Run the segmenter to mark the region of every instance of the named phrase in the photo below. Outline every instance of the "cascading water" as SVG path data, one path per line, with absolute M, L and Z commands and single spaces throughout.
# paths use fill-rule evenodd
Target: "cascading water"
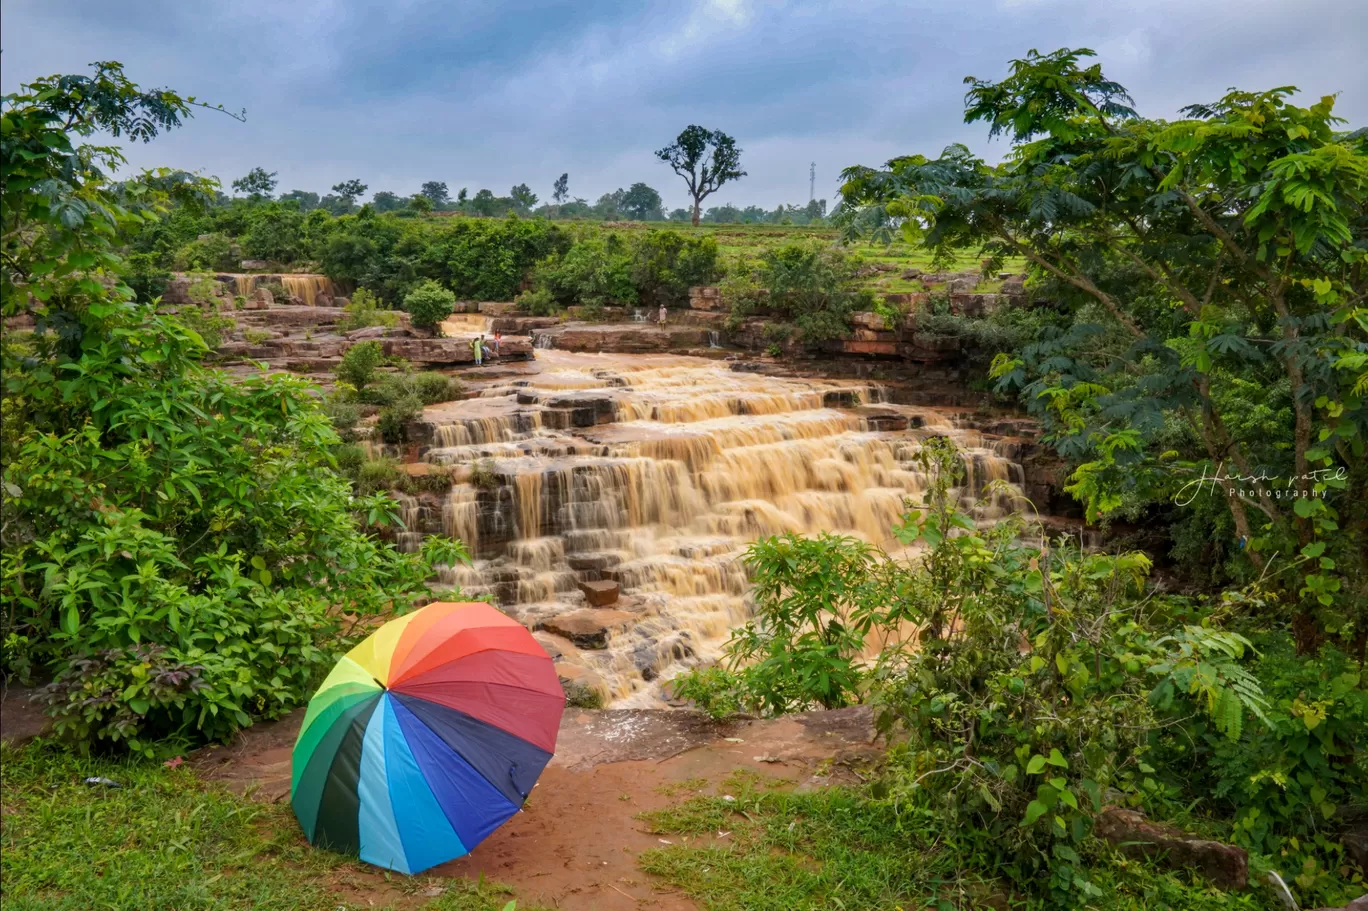
M 233 292 L 238 295 L 249 297 L 253 295 L 259 282 L 278 281 L 289 296 L 300 299 L 305 306 L 315 306 L 319 296 L 336 297 L 336 290 L 329 278 L 323 275 L 306 273 L 271 275 L 247 274 L 232 274 Z
M 556 351 L 540 356 L 535 372 L 488 384 L 473 398 L 427 410 L 433 445 L 423 455 L 428 462 L 467 467 L 442 506 L 423 511 L 402 500 L 404 515 L 467 542 L 475 565 L 446 570 L 442 580 L 473 594 L 491 594 L 504 610 L 535 629 L 561 630 L 568 615 L 599 617 L 612 613 L 588 610 L 578 584 L 602 579 L 620 583 L 622 612 L 600 640 L 578 649 L 560 637 L 545 639 L 564 654 L 561 661 L 587 669 L 604 697 L 618 705 L 653 705 L 662 699 L 657 681 L 719 654 L 730 630 L 750 616 L 743 552 L 758 537 L 786 532 L 850 534 L 896 550 L 890 528 L 927 485 L 916 459 L 923 437 L 948 436 L 960 447 L 967 473 L 962 495 L 975 502 L 988 487 L 1004 488 L 979 506 L 978 518 L 988 521 L 1018 506 L 1011 490 L 1022 483 L 1022 470 L 981 433 L 934 409 L 880 403 L 885 389 L 849 381 L 788 379 L 731 371 L 723 364 L 698 358 L 583 355 Z

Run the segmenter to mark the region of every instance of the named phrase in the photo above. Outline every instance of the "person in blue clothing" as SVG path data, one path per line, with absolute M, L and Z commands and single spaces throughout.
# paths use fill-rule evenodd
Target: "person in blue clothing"
M 484 342 L 484 336 L 481 335 L 471 341 L 471 345 L 474 356 L 474 361 L 476 365 L 482 365 L 483 360 Z

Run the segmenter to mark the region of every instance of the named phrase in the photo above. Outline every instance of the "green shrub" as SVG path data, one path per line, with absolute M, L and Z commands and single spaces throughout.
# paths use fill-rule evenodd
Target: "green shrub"
M 359 392 L 365 389 L 373 381 L 376 370 L 384 360 L 383 348 L 379 342 L 371 340 L 353 344 L 344 354 L 335 372 L 338 379 L 349 384 Z
M 242 333 L 244 340 L 253 345 L 258 345 L 273 338 L 273 334 L 268 330 L 252 328 L 245 328 Z
M 150 303 L 163 295 L 172 277 L 170 271 L 161 268 L 155 255 L 147 253 L 134 253 L 127 258 L 120 276 L 125 283 L 133 290 L 136 300 L 145 303 Z
M 493 463 L 488 459 L 480 459 L 470 465 L 469 483 L 476 488 L 487 490 L 491 490 L 499 486 L 499 481 L 493 469 Z
M 436 372 L 424 372 L 412 375 L 411 382 L 418 398 L 426 405 L 436 404 L 459 399 L 464 388 L 458 379 Z
M 345 401 L 331 400 L 325 404 L 324 409 L 333 427 L 345 441 L 354 438 L 354 429 L 360 418 L 360 410 L 357 405 Z
M 423 406 L 459 399 L 464 389 L 458 379 L 436 372 L 411 373 L 401 372 L 386 375 L 367 388 L 360 398 L 367 403 L 384 406 L 391 405 L 404 398 L 416 398 Z
M 718 246 L 715 237 L 689 235 L 677 230 L 662 230 L 652 229 L 639 236 L 634 244 L 631 277 L 637 288 L 642 301 L 658 305 L 679 306 L 687 303 L 689 287 L 711 284 L 720 277 Z
M 280 281 L 267 281 L 259 284 L 256 287 L 266 290 L 271 294 L 274 301 L 279 302 L 285 302 L 292 296 Z
M 338 470 L 341 474 L 355 480 L 362 464 L 365 460 L 365 449 L 353 443 L 342 443 L 334 447 L 333 454 Z
M 789 319 L 802 333 L 803 341 L 810 345 L 850 336 L 851 314 L 857 310 L 873 310 L 874 300 L 871 291 L 859 289 L 859 280 L 854 262 L 839 250 L 816 242 L 790 244 L 762 253 L 756 277 L 757 284 L 769 292 L 762 306 Z M 732 307 L 735 316 L 744 316 L 749 308 L 757 306 L 758 300 L 744 298 Z
M 355 483 L 358 494 L 363 496 L 402 487 L 406 476 L 397 459 L 385 457 L 364 460 L 357 469 L 355 475 Z
M 236 325 L 236 320 L 222 314 L 218 298 L 212 295 L 198 295 L 194 293 L 196 286 L 192 286 L 191 293 L 192 298 L 201 297 L 203 302 L 193 302 L 178 308 L 177 317 L 184 325 L 198 333 L 211 351 L 221 347 L 225 333 L 232 330 Z
M 1142 588 L 1150 563 L 1141 553 L 1086 553 L 1064 543 L 1024 544 L 1017 519 L 982 531 L 960 507 L 964 472 L 961 455 L 947 439 L 931 438 L 916 457 L 929 482 L 925 508 L 911 509 L 893 532 L 901 545 L 929 548 L 915 564 L 894 560 L 862 541 L 829 535 L 762 539 L 748 549 L 745 561 L 755 581 L 756 618 L 732 634 L 724 669 L 693 673 L 674 684 L 715 714 L 735 706 L 772 713 L 871 701 L 881 731 L 904 731 L 908 738 L 894 749 L 882 793 L 911 818 L 932 812 L 961 833 L 962 844 L 1024 889 L 1041 891 L 1057 906 L 1098 895 L 1082 864 L 1095 814 L 1110 789 L 1125 803 L 1160 802 L 1166 794 L 1153 769 L 1155 737 L 1197 714 L 1218 736 L 1237 742 L 1248 718 L 1264 719 L 1269 703 L 1242 661 L 1253 653 L 1244 637 L 1201 619 L 1186 602 L 1150 596 Z M 876 662 L 865 660 L 865 649 L 872 640 L 881 644 Z
M 176 252 L 173 263 L 177 271 L 202 271 L 224 272 L 234 270 L 238 265 L 238 259 L 234 253 L 232 241 L 224 233 L 214 232 L 195 239 L 184 245 Z
M 379 413 L 377 428 L 381 437 L 386 443 L 399 444 L 407 441 L 407 425 L 421 415 L 423 406 L 422 402 L 416 395 L 407 394 L 382 407 Z
M 425 328 L 432 328 L 455 312 L 456 296 L 432 280 L 427 280 L 404 297 L 404 308 L 410 315 L 414 326 Z
M 381 308 L 378 298 L 371 292 L 364 288 L 357 288 L 345 308 L 345 313 L 337 322 L 338 330 L 343 333 L 372 326 L 383 326 L 387 328 L 393 328 L 398 325 L 398 314 L 393 311 Z
M 564 308 L 546 288 L 539 288 L 521 292 L 516 299 L 516 303 L 520 312 L 535 316 L 551 316 L 559 314 Z
M 333 467 L 334 434 L 309 382 L 289 375 L 236 376 L 202 366 L 207 345 L 177 317 L 134 302 L 129 287 L 114 280 L 127 227 L 151 222 L 171 200 L 167 181 L 133 179 L 129 193 L 115 192 L 105 176 L 119 161 L 117 150 L 72 145 L 73 139 L 133 127 L 147 139 L 189 112 L 188 103 L 170 91 L 142 92 L 111 62 L 87 82 L 58 76 L 6 96 L 4 105 L 5 191 L 0 197 L 6 228 L 23 220 L 29 229 L 5 234 L 5 308 L 28 306 L 9 292 L 13 274 L 22 275 L 54 332 L 0 336 L 3 371 L 3 546 L 0 550 L 0 627 L 8 661 L 13 643 L 30 642 L 27 658 L 55 677 L 49 708 L 58 731 L 90 748 L 128 747 L 152 755 L 154 740 L 224 738 L 255 719 L 277 717 L 303 703 L 353 637 L 337 627 L 340 606 L 356 618 L 404 613 L 426 594 L 434 563 L 462 559 L 459 545 L 427 537 L 422 554 L 400 554 L 369 531 L 397 520 L 394 500 L 383 496 L 359 498 Z M 181 173 L 174 180 L 177 199 L 212 201 L 210 181 Z M 68 258 L 74 271 L 41 267 Z
M 631 305 L 637 301 L 637 290 L 632 278 L 632 252 L 616 233 L 591 232 L 581 235 L 573 246 L 561 256 L 548 257 L 537 263 L 533 276 L 535 286 L 546 290 L 561 304 Z

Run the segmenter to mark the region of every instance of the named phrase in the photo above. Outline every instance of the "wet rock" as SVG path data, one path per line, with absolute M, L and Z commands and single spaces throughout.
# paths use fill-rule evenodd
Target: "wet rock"
M 586 608 L 541 621 L 536 628 L 564 637 L 579 648 L 592 649 L 604 649 L 612 635 L 630 626 L 635 618 L 633 614 L 621 610 Z
M 715 286 L 696 286 L 689 289 L 689 308 L 694 310 L 711 311 L 725 309 L 719 288 Z
M 614 581 L 601 580 L 580 582 L 579 587 L 590 605 L 597 608 L 610 607 L 618 601 L 620 588 L 618 582 Z
M 545 631 L 538 631 L 533 633 L 534 638 L 554 661 L 564 658 L 573 658 L 577 655 L 577 651 L 571 642 L 564 638 Z
M 593 671 L 582 666 L 564 661 L 555 661 L 554 666 L 566 697 L 567 705 L 582 708 L 600 708 L 604 701 L 605 684 L 600 675 Z
M 257 288 L 253 294 L 253 298 L 258 304 L 257 309 L 267 309 L 275 306 L 275 300 L 271 291 L 266 288 Z
M 849 390 L 830 390 L 824 393 L 823 400 L 823 406 L 827 408 L 846 408 L 855 407 L 860 404 L 858 391 L 851 389 Z
M 346 338 L 350 340 L 361 340 L 381 338 L 385 336 L 388 331 L 386 327 L 382 326 L 369 326 L 346 333 Z
M 1105 809 L 1097 819 L 1095 832 L 1130 857 L 1162 858 L 1165 865 L 1182 868 L 1194 868 L 1215 884 L 1226 889 L 1244 889 L 1248 880 L 1248 855 L 1244 849 L 1223 843 L 1196 838 L 1171 825 L 1150 821 L 1139 811 L 1113 806 Z

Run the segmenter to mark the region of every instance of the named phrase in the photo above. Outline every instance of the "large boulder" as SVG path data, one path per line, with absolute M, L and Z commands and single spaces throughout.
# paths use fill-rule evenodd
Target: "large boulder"
M 622 610 L 586 608 L 541 621 L 536 628 L 566 638 L 578 648 L 599 650 L 605 649 L 610 638 L 616 633 L 627 628 L 635 619 L 633 614 Z
M 620 589 L 618 582 L 614 581 L 603 580 L 601 581 L 585 581 L 579 583 L 579 588 L 583 592 L 588 603 L 592 606 L 598 608 L 610 607 L 618 601 Z
M 1195 869 L 1216 885 L 1229 890 L 1245 889 L 1248 882 L 1248 854 L 1243 848 L 1214 841 L 1196 838 L 1169 824 L 1152 822 L 1137 810 L 1112 806 L 1103 810 L 1096 822 L 1095 833 L 1117 847 L 1120 852 L 1132 857 L 1157 858 L 1168 866 Z

